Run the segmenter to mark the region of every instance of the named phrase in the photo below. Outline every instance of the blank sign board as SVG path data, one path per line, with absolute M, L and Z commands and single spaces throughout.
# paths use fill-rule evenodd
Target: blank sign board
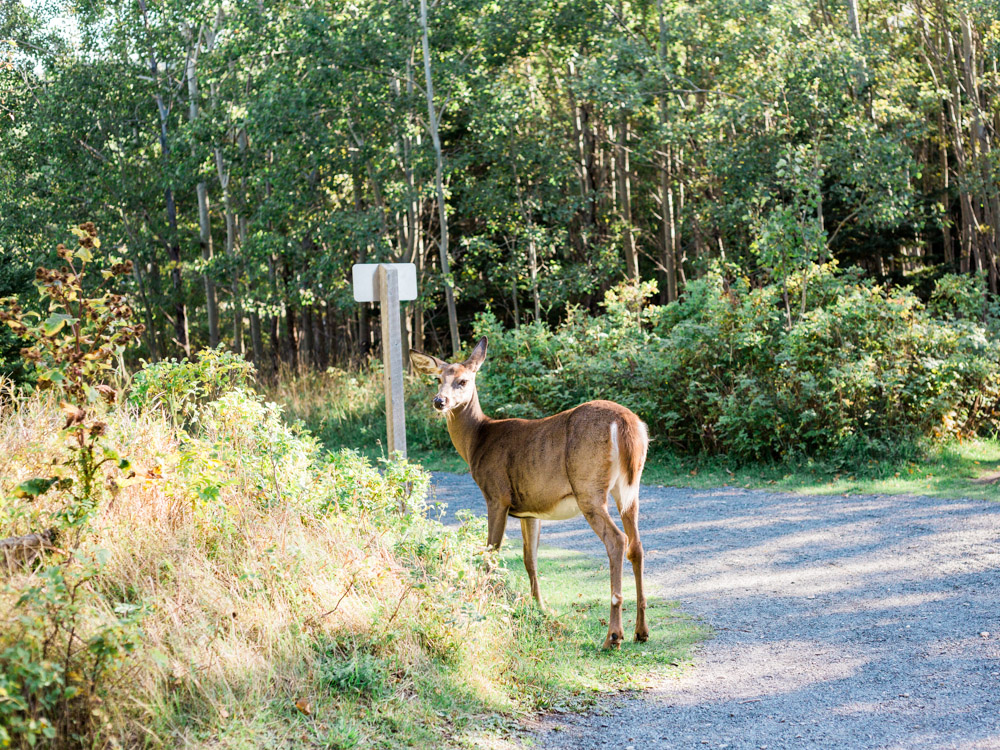
M 397 264 L 354 264 L 352 270 L 354 299 L 359 302 L 379 302 L 378 287 L 376 280 L 376 272 L 380 265 L 397 271 L 399 298 L 402 301 L 417 299 L 417 280 L 415 264 L 409 263 L 397 263 Z

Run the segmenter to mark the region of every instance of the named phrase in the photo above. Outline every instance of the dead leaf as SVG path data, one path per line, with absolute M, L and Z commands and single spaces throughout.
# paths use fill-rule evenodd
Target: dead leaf
M 60 404 L 60 408 L 66 417 L 66 428 L 83 421 L 86 417 L 84 410 L 77 406 L 66 401 L 62 401 Z
M 310 702 L 305 698 L 299 698 L 295 703 L 295 707 L 303 714 L 307 716 L 311 715 L 312 709 Z

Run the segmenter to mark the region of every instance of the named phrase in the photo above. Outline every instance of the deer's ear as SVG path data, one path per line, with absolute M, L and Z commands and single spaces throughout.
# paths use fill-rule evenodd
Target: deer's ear
M 476 373 L 479 370 L 486 358 L 488 342 L 486 337 L 482 337 L 477 344 L 469 358 L 464 362 L 464 366 Z
M 415 370 L 419 373 L 436 377 L 440 375 L 442 368 L 447 364 L 436 358 L 411 349 L 410 352 L 410 360 Z

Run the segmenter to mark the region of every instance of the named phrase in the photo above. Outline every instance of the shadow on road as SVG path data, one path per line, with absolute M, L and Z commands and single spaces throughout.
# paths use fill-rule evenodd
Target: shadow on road
M 551 748 L 657 747 L 802 748 L 1000 748 L 1000 504 L 915 497 L 808 497 L 729 488 L 702 490 L 643 487 L 640 530 L 647 551 L 647 582 L 658 595 L 680 600 L 684 609 L 707 620 L 718 636 L 701 650 L 694 670 L 637 699 L 609 702 L 603 715 L 545 718 L 536 741 Z M 542 524 L 542 543 L 592 553 L 597 565 L 606 564 L 603 546 L 582 518 Z M 485 514 L 483 499 L 469 476 L 435 475 L 436 499 L 448 503 L 449 515 L 461 507 Z M 509 524 L 508 535 L 519 544 L 518 524 Z

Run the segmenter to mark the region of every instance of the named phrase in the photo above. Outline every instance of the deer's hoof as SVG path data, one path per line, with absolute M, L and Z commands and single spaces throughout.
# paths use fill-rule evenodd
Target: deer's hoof
M 614 650 L 619 649 L 623 640 L 622 634 L 616 633 L 609 633 L 602 648 L 605 650 Z
M 635 633 L 635 642 L 647 642 L 649 635 L 648 628 L 641 631 L 637 630 Z

